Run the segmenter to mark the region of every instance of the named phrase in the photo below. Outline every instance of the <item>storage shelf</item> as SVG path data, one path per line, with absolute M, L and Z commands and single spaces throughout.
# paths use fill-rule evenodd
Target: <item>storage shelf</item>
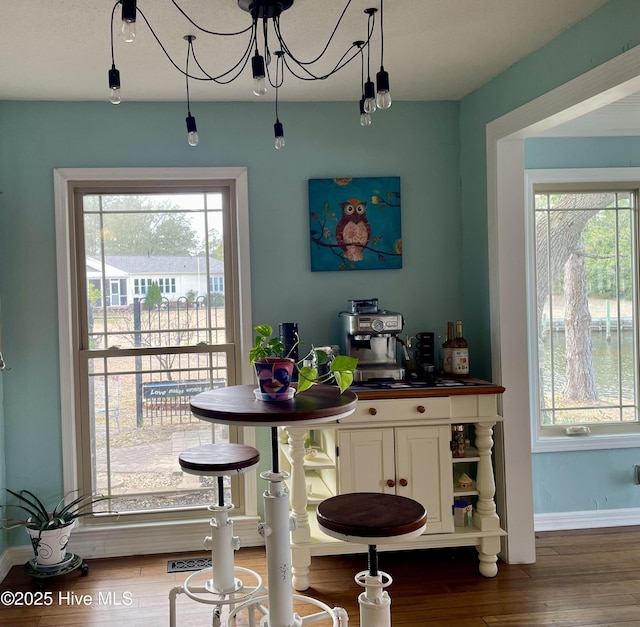
M 303 466 L 305 470 L 332 469 L 336 467 L 335 463 L 324 450 L 314 448 L 317 452 L 315 457 L 305 457 L 303 461 Z M 292 462 L 288 445 L 285 445 L 280 448 L 291 465 Z
M 455 464 L 459 463 L 478 462 L 480 461 L 478 450 L 472 447 L 466 450 L 464 457 L 452 457 L 452 463 Z
M 479 493 L 475 486 L 475 481 L 474 481 L 471 488 L 461 488 L 454 484 L 454 497 L 459 496 L 469 496 L 478 495 Z

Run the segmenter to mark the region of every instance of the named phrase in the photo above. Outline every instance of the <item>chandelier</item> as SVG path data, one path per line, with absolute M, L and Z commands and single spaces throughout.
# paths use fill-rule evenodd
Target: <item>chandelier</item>
M 242 77 L 246 67 L 250 65 L 253 80 L 252 85 L 253 94 L 259 97 L 264 95 L 270 85 L 275 91 L 275 121 L 274 126 L 275 146 L 278 150 L 284 147 L 284 127 L 278 116 L 278 94 L 283 85 L 286 71 L 299 80 L 318 81 L 325 80 L 338 72 L 355 60 L 361 61 L 361 95 L 358 105 L 360 125 L 371 126 L 373 112 L 377 109 L 388 109 L 392 102 L 389 87 L 389 76 L 384 67 L 384 47 L 383 0 L 379 0 L 379 8 L 367 8 L 363 12 L 366 16 L 366 32 L 363 39 L 356 40 L 339 56 L 329 71 L 318 71 L 319 63 L 333 52 L 333 41 L 353 0 L 348 0 L 320 53 L 313 59 L 303 60 L 288 46 L 280 29 L 280 16 L 294 4 L 294 0 L 237 0 L 239 8 L 248 13 L 251 21 L 247 27 L 236 32 L 218 32 L 197 23 L 181 7 L 176 0 L 170 0 L 179 14 L 187 21 L 189 30 L 208 37 L 237 37 L 246 39 L 243 53 L 230 67 L 212 71 L 197 59 L 195 47 L 196 35 L 188 34 L 184 36 L 187 46 L 184 70 L 171 56 L 135 0 L 118 0 L 113 7 L 111 17 L 111 68 L 108 72 L 111 104 L 121 103 L 120 73 L 115 64 L 114 41 L 114 23 L 118 6 L 122 7 L 120 34 L 127 44 L 136 40 L 136 21 L 141 17 L 161 49 L 176 70 L 185 76 L 187 113 L 186 122 L 188 144 L 195 147 L 198 143 L 196 121 L 191 112 L 189 80 L 208 81 L 220 84 L 229 84 Z M 380 65 L 375 84 L 371 79 L 371 44 L 377 29 L 379 33 Z M 376 16 L 379 12 L 379 26 L 376 30 Z M 190 60 L 197 69 L 190 68 Z

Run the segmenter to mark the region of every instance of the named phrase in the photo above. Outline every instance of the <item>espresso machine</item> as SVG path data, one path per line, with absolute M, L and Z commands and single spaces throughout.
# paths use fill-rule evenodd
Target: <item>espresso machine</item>
M 398 366 L 396 353 L 398 338 L 405 324 L 400 313 L 378 309 L 378 299 L 367 300 L 350 300 L 350 309 L 339 313 L 341 324 L 341 347 L 344 354 L 358 359 L 358 366 L 354 373 L 354 382 L 402 380 L 405 374 L 404 368 Z

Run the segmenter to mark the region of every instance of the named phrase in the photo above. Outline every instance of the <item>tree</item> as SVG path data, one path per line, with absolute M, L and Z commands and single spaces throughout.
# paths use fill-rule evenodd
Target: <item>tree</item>
M 162 301 L 162 294 L 159 286 L 157 282 L 153 281 L 151 285 L 148 287 L 146 297 L 143 302 L 146 309 L 151 310 L 158 309 Z
M 565 265 L 564 282 L 565 310 L 565 354 L 566 358 L 565 383 L 562 393 L 565 400 L 594 401 L 598 399 L 597 389 L 595 383 L 591 334 L 591 317 L 588 304 L 587 291 L 586 260 L 584 252 L 584 241 L 581 237 L 576 244 L 575 250 L 570 256 Z
M 209 252 L 210 256 L 214 258 L 219 260 L 223 260 L 224 256 L 223 239 L 219 232 L 214 228 L 209 230 Z
M 550 288 L 563 272 L 565 300 L 566 380 L 562 395 L 567 399 L 594 400 L 597 396 L 591 346 L 590 315 L 588 304 L 585 256 L 583 234 L 586 225 L 599 211 L 598 207 L 606 207 L 611 202 L 612 194 L 569 193 L 552 196 L 553 211 L 539 213 L 536 217 L 536 267 L 538 318 L 539 329 L 542 329 L 542 315 L 549 293 Z
M 105 255 L 188 255 L 195 254 L 199 248 L 197 233 L 184 211 L 180 211 L 180 207 L 167 201 L 155 202 L 147 197 L 120 195 L 116 196 L 102 196 L 103 221 L 101 225 L 98 214 L 88 214 L 85 224 L 85 238 L 87 255 L 101 255 L 103 245 Z

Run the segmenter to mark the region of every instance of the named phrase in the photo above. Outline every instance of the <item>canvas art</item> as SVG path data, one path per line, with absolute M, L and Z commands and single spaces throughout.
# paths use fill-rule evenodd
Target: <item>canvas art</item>
M 311 271 L 335 271 L 397 269 L 402 267 L 401 208 L 400 177 L 366 177 L 352 178 L 309 179 L 310 240 Z

